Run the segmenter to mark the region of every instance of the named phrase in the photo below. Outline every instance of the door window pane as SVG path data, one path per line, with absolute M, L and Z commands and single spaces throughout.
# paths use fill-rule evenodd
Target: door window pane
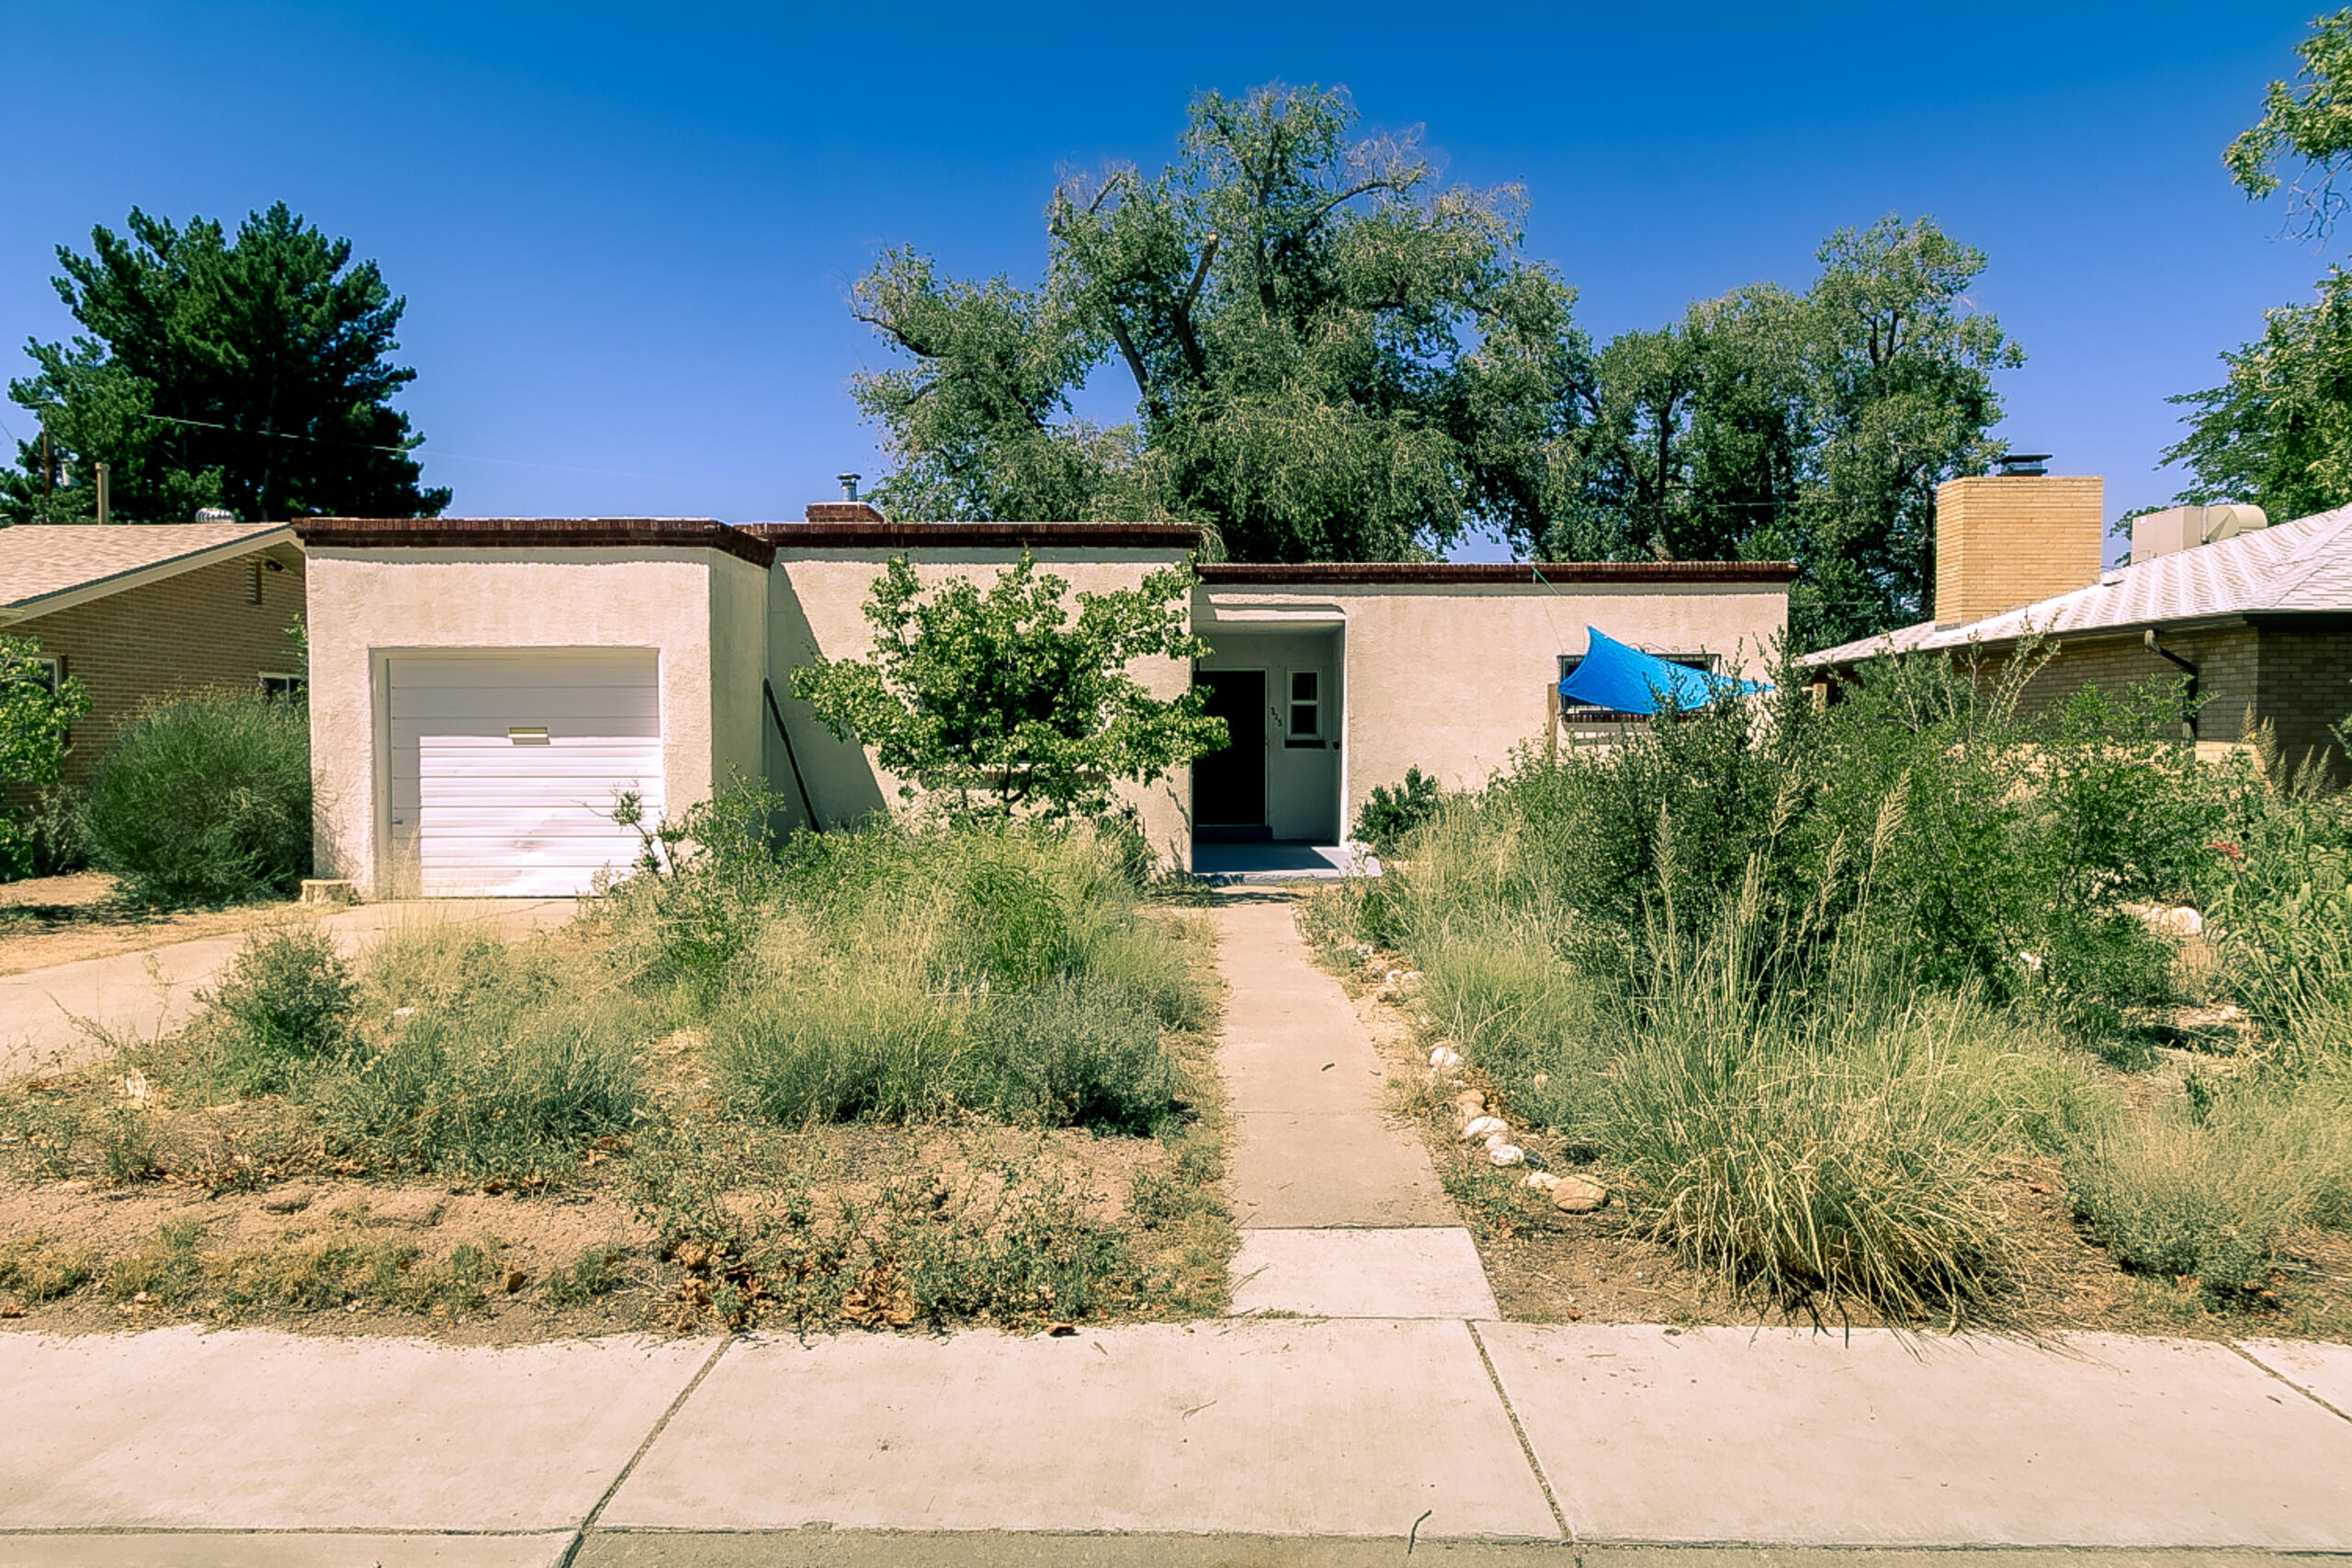
M 1290 675 L 1290 694 L 1288 735 L 1296 738 L 1320 737 L 1319 672 L 1313 671 L 1293 671 Z

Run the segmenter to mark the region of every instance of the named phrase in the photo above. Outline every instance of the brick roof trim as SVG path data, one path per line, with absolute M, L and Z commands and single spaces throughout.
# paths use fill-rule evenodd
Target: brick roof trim
M 2215 544 L 2197 546 L 2104 572 L 2098 582 L 1973 622 L 1947 626 L 1923 623 L 1808 654 L 1797 662 L 1805 668 L 1840 665 L 1898 652 L 2013 643 L 2033 634 L 2060 637 L 2130 630 L 2226 617 L 2278 615 L 2330 615 L 2352 613 L 2352 506 L 2280 524 Z
M 713 548 L 765 569 L 773 562 L 774 547 L 757 536 L 711 518 L 454 518 L 382 519 L 321 517 L 298 521 L 293 527 L 306 547 L 361 549 L 406 548 L 520 549 L 622 547 Z
M 1142 549 L 1182 552 L 1196 551 L 1202 541 L 1202 530 L 1191 525 L 1106 522 L 881 522 L 809 521 L 738 525 L 741 530 L 786 548 L 917 548 L 928 547 L 1006 547 L 1039 545 L 1069 547 Z
M 15 621 L 61 609 L 220 560 L 233 558 L 293 538 L 287 524 L 199 523 L 196 524 L 23 525 L 0 529 L 0 620 Z
M 1196 569 L 1204 585 L 1363 585 L 1373 586 L 1530 585 L 1555 587 L 1576 585 L 1785 585 L 1796 576 L 1795 565 L 1786 562 L 1634 562 L 1449 563 L 1204 563 Z

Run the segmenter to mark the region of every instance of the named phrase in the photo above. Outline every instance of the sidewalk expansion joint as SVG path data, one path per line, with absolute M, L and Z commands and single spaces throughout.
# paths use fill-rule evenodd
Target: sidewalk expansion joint
M 2352 1423 L 2352 1414 L 2339 1407 L 2245 1350 L 2234 1341 L 2224 1340 L 2224 1344 L 2233 1352 L 2251 1363 L 2271 1379 L 2280 1382 L 2340 1419 Z
M 664 1431 L 673 1419 L 726 1353 L 742 1338 L 741 1335 L 731 1333 L 725 1336 L 668 1406 L 573 1531 L 571 1540 L 555 1564 L 555 1568 L 571 1568 L 607 1506 Z
M 1464 1325 L 1520 1446 L 1564 1540 L 1573 1544 L 1579 1544 L 1508 1393 L 1475 1322 L 1464 1321 Z

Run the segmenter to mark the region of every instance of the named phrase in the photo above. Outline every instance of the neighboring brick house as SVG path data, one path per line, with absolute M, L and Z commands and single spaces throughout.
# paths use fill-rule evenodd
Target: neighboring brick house
M 1951 481 L 1939 491 L 1937 607 L 1957 609 L 1932 621 L 1811 654 L 1800 662 L 1820 671 L 1833 694 L 1838 673 L 1887 653 L 1976 650 L 1987 676 L 1997 673 L 2023 637 L 2039 633 L 2054 653 L 2022 693 L 2028 709 L 2044 709 L 2093 684 L 2115 692 L 2143 681 L 2188 677 L 2199 705 L 2191 735 L 2202 747 L 2241 744 L 2256 725 L 2269 724 L 2289 761 L 2319 758 L 2340 782 L 2352 773 L 2330 730 L 2352 715 L 2352 507 L 2270 526 L 2254 507 L 2177 508 L 2136 520 L 2130 562 L 2101 571 L 2098 480 L 2069 477 L 1998 475 Z
M 302 681 L 302 656 L 288 630 L 305 610 L 305 558 L 288 525 L 198 522 L 185 525 L 25 525 L 0 529 L 0 633 L 37 640 L 43 657 L 56 661 L 56 674 L 78 679 L 92 699 L 90 713 L 74 728 L 64 773 L 68 783 L 84 783 L 122 724 L 153 697 L 197 689 L 281 690 Z

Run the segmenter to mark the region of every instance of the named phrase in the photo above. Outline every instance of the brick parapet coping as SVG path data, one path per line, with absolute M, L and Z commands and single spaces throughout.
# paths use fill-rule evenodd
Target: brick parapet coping
M 298 521 L 292 525 L 305 548 L 553 548 L 643 547 L 716 549 L 764 568 L 772 565 L 779 546 L 798 549 L 1047 547 L 1188 552 L 1198 547 L 1202 533 L 1188 525 L 1108 523 L 787 523 L 733 525 L 707 518 L 481 518 L 381 519 L 323 517 Z M 1204 585 L 1390 585 L 1394 586 L 1623 584 L 1786 584 L 1796 573 L 1787 562 L 1636 562 L 1589 563 L 1202 563 L 1196 569 Z

